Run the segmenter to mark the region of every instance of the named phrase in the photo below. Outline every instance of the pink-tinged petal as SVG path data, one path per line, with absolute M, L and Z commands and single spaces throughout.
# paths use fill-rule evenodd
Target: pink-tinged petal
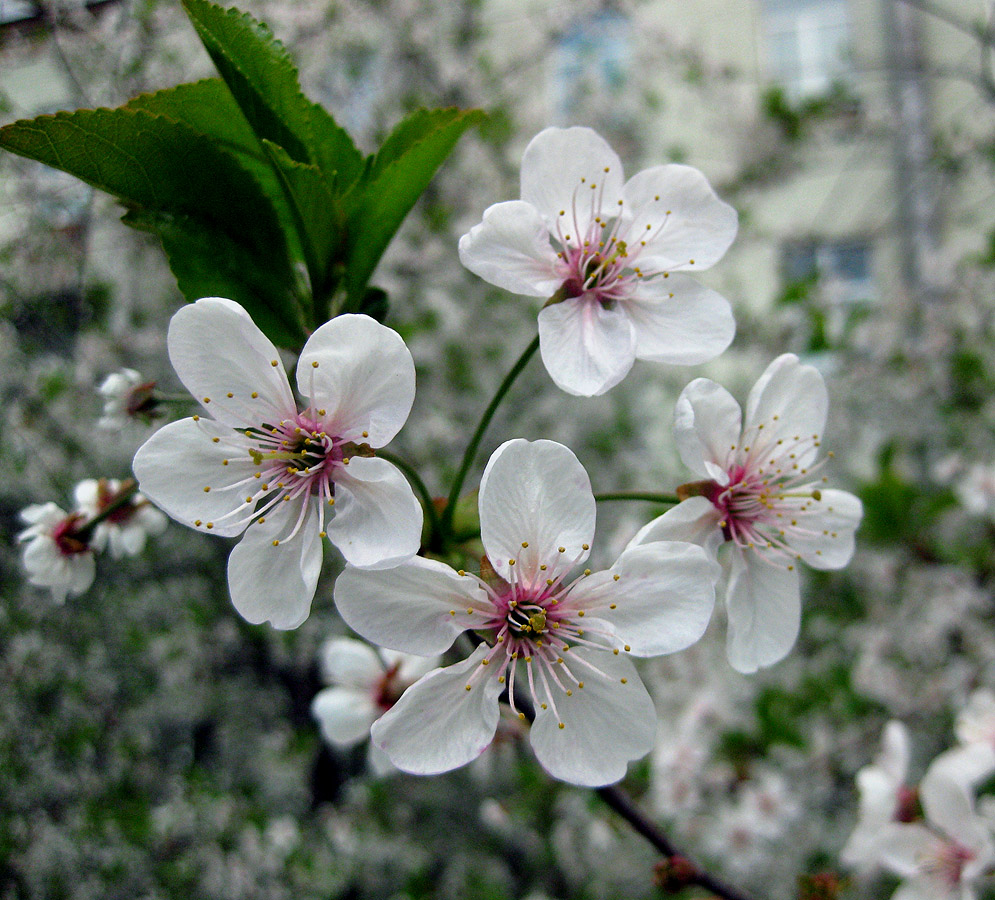
M 634 295 L 623 304 L 636 332 L 636 356 L 641 359 L 674 365 L 693 365 L 709 361 L 720 355 L 730 345 L 735 333 L 735 323 L 730 305 L 722 296 L 687 276 L 676 274 L 665 280 L 655 279 L 650 282 L 640 282 Z
M 989 842 L 986 823 L 974 812 L 973 792 L 968 786 L 950 775 L 943 767 L 930 766 L 920 785 L 919 793 L 927 823 L 967 848 L 976 850 Z
M 319 663 L 324 683 L 371 692 L 384 673 L 385 667 L 377 651 L 367 643 L 346 637 L 336 637 L 323 642 L 319 652 Z
M 734 398 L 721 386 L 707 379 L 699 378 L 688 384 L 679 396 L 675 410 L 674 436 L 681 459 L 693 473 L 726 485 L 729 479 L 728 467 L 733 448 L 739 444 L 741 431 L 741 410 Z
M 274 628 L 284 630 L 297 628 L 308 616 L 322 565 L 322 548 L 317 515 L 310 500 L 304 515 L 304 520 L 295 536 L 289 537 L 301 512 L 301 501 L 281 503 L 265 517 L 265 522 L 251 525 L 229 556 L 228 565 L 229 592 L 236 610 L 250 623 L 258 625 L 268 620 Z
M 190 392 L 217 421 L 237 427 L 294 416 L 296 405 L 279 354 L 274 346 L 255 325 L 246 311 L 239 305 L 225 298 L 204 298 L 179 310 L 171 319 L 167 339 L 169 356 L 177 375 Z
M 723 535 L 720 525 L 723 515 L 710 501 L 703 497 L 693 496 L 685 500 L 648 523 L 630 541 L 628 548 L 657 541 L 680 541 L 694 543 L 704 548 L 706 552 L 713 557 L 724 541 Z
M 411 558 L 419 550 L 423 517 L 422 509 L 401 472 L 385 459 L 353 457 L 348 466 L 337 470 L 335 478 L 335 497 L 334 516 L 325 526 L 328 537 L 338 548 L 349 564 L 362 568 L 388 568 Z
M 407 653 L 434 655 L 446 651 L 459 634 L 468 629 L 482 626 L 492 608 L 486 594 L 475 578 L 459 574 L 441 562 L 417 557 L 389 570 L 366 570 L 348 566 L 337 578 L 334 589 L 335 604 L 344 621 L 356 632 L 379 645 Z
M 764 425 L 764 436 L 771 446 L 776 439 L 783 439 L 786 445 L 797 440 L 802 442 L 796 451 L 794 462 L 803 467 L 812 462 L 819 452 L 813 443 L 814 436 L 821 440 L 824 430 L 828 406 L 828 396 L 823 377 L 813 366 L 802 364 L 794 354 L 784 354 L 773 360 L 751 390 L 747 400 L 745 422 L 747 430 Z
M 512 293 L 527 296 L 549 298 L 561 286 L 563 278 L 558 272 L 556 251 L 551 247 L 548 227 L 539 212 L 531 205 L 523 201 L 508 201 L 493 205 L 484 212 L 483 221 L 459 240 L 459 254 L 462 265 L 486 281 Z
M 233 486 L 250 477 L 257 470 L 246 449 L 239 446 L 242 437 L 231 430 L 202 419 L 198 422 L 190 417 L 166 425 L 151 436 L 138 450 L 133 461 L 133 468 L 143 494 L 179 523 L 222 536 L 236 536 L 246 528 L 244 515 L 231 515 L 246 506 L 244 490 Z
M 668 541 L 643 544 L 626 550 L 610 570 L 593 574 L 579 583 L 571 594 L 570 602 L 579 608 L 585 608 L 605 619 L 614 627 L 619 647 L 626 646 L 634 656 L 647 657 L 671 653 L 689 647 L 703 635 L 710 619 L 715 601 L 715 584 L 722 570 L 698 545 Z
M 531 742 L 540 764 L 554 777 L 565 782 L 591 787 L 614 783 L 624 777 L 628 763 L 643 756 L 651 750 L 655 740 L 657 721 L 655 707 L 632 663 L 621 655 L 614 657 L 611 653 L 576 649 L 571 651 L 570 669 L 585 685 L 583 689 L 574 687 L 570 696 L 554 688 L 553 696 L 546 696 L 547 709 L 538 708 L 530 733 Z M 603 674 L 597 674 L 578 660 L 586 660 Z
M 405 691 L 400 700 L 375 723 L 371 731 L 374 744 L 384 751 L 397 768 L 413 774 L 436 774 L 457 768 L 475 759 L 490 745 L 495 733 L 499 715 L 498 698 L 504 686 L 497 681 L 495 666 L 486 669 L 473 680 L 470 691 L 465 688 L 480 667 L 480 662 L 489 650 L 482 644 L 465 660 L 452 666 L 433 670 Z
M 827 489 L 821 491 L 821 500 L 805 501 L 809 508 L 797 520 L 798 528 L 792 530 L 789 538 L 791 549 L 800 554 L 806 563 L 817 569 L 825 570 L 843 568 L 850 560 L 854 551 L 854 533 L 861 520 L 863 512 L 861 502 L 855 495 L 839 490 Z
M 379 447 L 390 441 L 404 424 L 410 411 L 415 391 L 415 371 L 411 354 L 399 334 L 366 315 L 340 315 L 320 326 L 309 338 L 302 351 L 296 373 L 298 388 L 302 396 L 311 398 L 315 411 L 325 409 L 325 415 L 317 414 L 329 434 Z
M 634 236 L 647 235 L 644 246 L 638 256 L 638 263 L 643 270 L 705 269 L 719 261 L 735 238 L 738 226 L 738 218 L 735 209 L 719 199 L 702 173 L 695 168 L 671 163 L 642 170 L 626 183 L 623 194 L 626 217 L 632 224 Z
M 551 127 L 544 130 L 534 137 L 524 152 L 521 167 L 521 199 L 535 207 L 544 218 L 551 231 L 556 232 L 558 227 L 565 234 L 584 235 L 597 216 L 609 217 L 617 214 L 618 202 L 622 198 L 623 170 L 619 158 L 603 138 L 589 128 L 573 127 L 564 129 Z
M 734 549 L 726 597 L 728 616 L 727 654 L 733 669 L 747 674 L 778 662 L 790 651 L 797 637 L 800 624 L 800 594 L 798 573 L 766 562 L 755 555 Z
M 914 876 L 920 872 L 922 863 L 927 858 L 935 853 L 941 843 L 940 839 L 921 824 L 890 823 L 880 829 L 878 844 L 879 859 L 882 865 L 894 874 L 904 877 Z
M 338 687 L 330 687 L 322 690 L 315 696 L 311 706 L 312 715 L 318 722 L 324 739 L 335 746 L 344 748 L 354 745 L 368 737 L 370 727 L 381 711 L 369 694 L 352 688 Z
M 515 439 L 503 444 L 493 453 L 481 478 L 479 504 L 482 542 L 493 567 L 505 580 L 512 580 L 510 560 L 516 560 L 516 578 L 538 579 L 541 565 L 548 566 L 543 577 L 556 579 L 587 558 L 595 528 L 596 506 L 587 473 L 572 451 L 561 444 L 546 440 L 531 442 Z
M 624 379 L 635 361 L 636 335 L 628 316 L 622 308 L 607 309 L 592 295 L 584 295 L 548 306 L 541 310 L 538 317 L 541 356 L 548 373 L 556 385 L 567 393 L 577 396 L 597 396 L 606 392 Z

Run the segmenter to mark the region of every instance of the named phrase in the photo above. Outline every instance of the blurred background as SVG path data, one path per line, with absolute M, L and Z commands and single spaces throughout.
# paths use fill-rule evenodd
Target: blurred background
M 844 572 L 806 573 L 802 636 L 790 657 L 756 677 L 739 676 L 726 663 L 721 615 L 694 649 L 644 666 L 661 718 L 657 750 L 630 770 L 628 788 L 683 848 L 762 898 L 890 897 L 896 880 L 846 870 L 837 857 L 856 820 L 855 772 L 876 754 L 884 722 L 899 718 L 912 730 L 912 782 L 953 739 L 953 718 L 976 687 L 995 688 L 995 181 L 995 11 L 989 0 L 447 0 L 243 0 L 239 7 L 268 23 L 299 64 L 304 91 L 325 105 L 367 153 L 410 108 L 449 105 L 485 108 L 488 125 L 465 137 L 408 219 L 373 280 L 392 300 L 388 323 L 407 339 L 419 371 L 413 415 L 392 448 L 415 464 L 433 491 L 443 495 L 480 410 L 535 331 L 536 302 L 502 293 L 461 269 L 455 244 L 491 203 L 517 197 L 521 150 L 546 125 L 591 125 L 617 149 L 629 174 L 667 160 L 697 166 L 740 215 L 740 234 L 728 255 L 701 279 L 732 301 L 739 329 L 734 345 L 715 363 L 682 371 L 639 362 L 624 384 L 590 401 L 559 393 L 535 360 L 491 426 L 471 488 L 492 448 L 510 437 L 551 438 L 572 446 L 599 490 L 671 490 L 688 479 L 671 440 L 672 407 L 684 383 L 706 374 L 742 398 L 773 356 L 792 350 L 820 368 L 830 385 L 830 480 L 861 495 L 866 511 L 855 560 Z M 651 849 L 585 791 L 549 782 L 510 723 L 476 764 L 438 779 L 370 774 L 364 746 L 345 752 L 324 746 L 308 708 L 323 679 L 316 659 L 323 640 L 345 632 L 330 599 L 338 561 L 330 552 L 311 618 L 292 634 L 246 625 L 229 605 L 224 570 L 229 544 L 171 525 L 138 560 L 100 560 L 95 586 L 62 606 L 24 582 L 16 542 L 22 507 L 51 500 L 65 507 L 81 478 L 125 478 L 146 425 L 112 435 L 97 428 L 102 378 L 127 365 L 170 392 L 180 390 L 164 352 L 166 323 L 182 300 L 157 241 L 123 226 L 114 201 L 59 173 L 4 153 L 0 174 L 0 898 L 284 898 L 540 900 L 654 897 Z M 0 0 L 0 124 L 61 109 L 118 105 L 134 95 L 215 74 L 177 0 Z M 595 562 L 610 563 L 639 526 L 661 510 L 638 504 L 602 504 Z M 838 894 L 814 894 L 820 879 L 839 878 Z

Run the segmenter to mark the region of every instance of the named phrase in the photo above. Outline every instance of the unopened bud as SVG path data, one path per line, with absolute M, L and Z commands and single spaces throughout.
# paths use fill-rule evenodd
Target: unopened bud
M 679 855 L 675 855 L 658 862 L 654 867 L 654 884 L 663 891 L 667 893 L 678 893 L 696 881 L 699 873 L 695 865 L 685 857 Z

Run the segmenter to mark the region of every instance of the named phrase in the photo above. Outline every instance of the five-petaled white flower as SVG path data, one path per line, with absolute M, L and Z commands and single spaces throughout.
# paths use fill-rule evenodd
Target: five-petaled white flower
M 246 533 L 229 557 L 228 580 L 234 607 L 251 623 L 271 622 L 276 628 L 295 628 L 307 618 L 321 568 L 323 537 L 327 536 L 353 566 L 393 566 L 418 552 L 423 513 L 406 480 L 394 466 L 371 452 L 387 443 L 405 422 L 414 397 L 414 366 L 409 352 L 397 333 L 364 315 L 343 315 L 322 325 L 308 338 L 297 365 L 297 384 L 308 405 L 299 410 L 277 351 L 240 306 L 224 298 L 205 298 L 176 312 L 170 324 L 167 344 L 175 372 L 208 413 L 170 423 L 151 437 L 137 452 L 133 465 L 143 493 L 182 524 L 225 537 Z
M 710 618 L 719 568 L 700 547 L 687 543 L 653 543 L 627 550 L 610 570 L 568 579 L 570 571 L 587 559 L 595 525 L 595 502 L 586 471 L 569 449 L 555 442 L 515 440 L 503 444 L 492 456 L 482 477 L 479 498 L 481 537 L 494 577 L 483 579 L 429 559 L 415 558 L 390 571 L 361 571 L 348 566 L 335 583 L 335 601 L 342 616 L 355 631 L 382 646 L 423 655 L 442 653 L 463 631 L 474 630 L 483 641 L 464 661 L 430 672 L 413 685 L 372 728 L 372 739 L 400 770 L 432 775 L 464 765 L 482 753 L 494 736 L 499 716 L 498 698 L 505 691 L 514 710 L 516 685 L 530 696 L 536 713 L 529 737 L 540 763 L 555 777 L 580 785 L 602 785 L 623 778 L 627 763 L 650 751 L 656 732 L 655 708 L 628 656 L 650 657 L 680 650 L 699 640 Z
M 879 862 L 879 844 L 885 826 L 895 822 L 912 822 L 918 813 L 918 793 L 906 781 L 910 752 L 908 731 L 901 722 L 894 720 L 887 723 L 882 738 L 881 749 L 871 764 L 860 769 L 856 778 L 860 798 L 857 824 L 840 854 L 841 861 L 848 865 L 863 868 L 874 866 Z
M 521 200 L 497 203 L 486 209 L 482 221 L 459 241 L 461 263 L 481 278 L 513 293 L 550 299 L 538 317 L 541 356 L 552 379 L 564 392 L 584 396 L 601 395 L 625 378 L 636 358 L 671 364 L 698 364 L 718 356 L 731 342 L 735 328 L 729 302 L 683 273 L 710 267 L 720 259 L 736 236 L 737 213 L 717 197 L 699 170 L 676 164 L 651 167 L 624 182 L 621 162 L 609 145 L 590 128 L 545 128 L 526 147 L 521 168 Z
M 995 860 L 995 851 L 986 821 L 975 812 L 972 796 L 964 784 L 932 765 L 920 785 L 919 794 L 925 816 L 925 823 L 891 824 L 883 827 L 878 845 L 880 862 L 886 869 L 903 878 L 903 883 L 892 896 L 892 900 L 975 900 L 973 882 L 990 871 Z
M 48 588 L 56 602 L 63 603 L 67 596 L 78 596 L 87 590 L 94 580 L 95 566 L 93 549 L 87 540 L 80 537 L 78 531 L 86 525 L 84 516 L 76 512 L 68 514 L 52 502 L 28 506 L 20 512 L 21 519 L 30 526 L 19 533 L 18 540 L 24 542 L 23 563 L 28 573 L 28 580 L 34 586 Z
M 632 541 L 632 547 L 653 540 L 691 540 L 718 554 L 727 571 L 726 602 L 728 613 L 727 653 L 732 666 L 745 674 L 777 662 L 787 654 L 796 640 L 800 621 L 800 588 L 796 562 L 801 559 L 818 570 L 844 567 L 853 555 L 854 534 L 863 512 L 860 501 L 850 493 L 824 488 L 825 478 L 814 477 L 826 460 L 819 456 L 828 403 L 824 380 L 814 367 L 803 364 L 791 353 L 775 358 L 750 392 L 744 422 L 740 406 L 726 390 L 708 379 L 695 379 L 680 394 L 675 412 L 675 437 L 683 463 L 706 480 L 685 486 L 679 493 L 691 496 L 643 528 Z
M 371 724 L 394 705 L 409 686 L 438 665 L 439 657 L 425 657 L 383 649 L 378 650 L 360 641 L 345 637 L 331 638 L 322 645 L 319 657 L 323 680 L 330 685 L 317 693 L 311 705 L 312 714 L 319 724 L 323 738 L 336 747 L 349 748 L 368 738 Z M 381 752 L 371 744 L 370 766 L 378 774 L 384 774 L 393 768 Z
M 114 559 L 137 555 L 144 549 L 148 535 L 161 533 L 167 525 L 166 517 L 140 494 L 133 494 L 127 502 L 119 506 L 94 528 L 89 544 L 96 551 L 108 549 Z M 117 503 L 123 485 L 121 481 L 114 479 L 85 479 L 75 487 L 74 496 L 78 510 L 88 521 L 104 514 L 110 505 Z

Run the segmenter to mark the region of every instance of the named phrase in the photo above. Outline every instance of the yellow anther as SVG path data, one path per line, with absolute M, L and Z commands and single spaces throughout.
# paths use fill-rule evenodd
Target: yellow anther
M 557 724 L 559 729 L 563 729 L 565 728 L 565 724 L 561 722 Z
M 199 421 L 200 419 L 199 415 L 193 415 L 192 418 L 195 422 Z
M 211 402 L 210 398 L 208 397 L 204 397 L 202 401 L 206 404 Z
M 620 679 L 621 684 L 627 684 L 627 679 L 623 677 L 623 678 Z
M 202 524 L 202 520 L 198 519 L 199 520 L 195 520 L 194 524 L 198 527 Z
M 529 545 L 527 541 L 523 541 L 521 544 L 522 548 L 527 548 Z
M 582 617 L 585 615 L 585 611 L 583 610 L 578 610 L 577 613 L 578 617 Z
M 572 690 L 567 689 L 566 692 L 566 696 L 572 696 Z
M 206 493 L 210 492 L 211 488 L 209 486 L 205 486 L 202 490 Z
M 490 660 L 488 659 L 484 659 L 481 661 L 481 665 L 485 665 L 483 666 L 489 665 Z
M 273 359 L 275 360 L 271 360 L 271 366 L 273 367 L 277 367 L 279 363 L 278 364 L 278 360 Z
M 459 571 L 458 569 L 458 575 L 461 576 L 465 576 L 466 574 L 466 572 L 464 570 L 460 569 Z
M 206 528 L 211 529 L 213 529 L 214 525 L 214 523 L 213 522 L 210 522 L 206 523 Z
M 619 655 L 619 650 L 616 648 L 614 648 L 612 652 L 613 652 L 613 655 Z
M 367 438 L 369 437 L 369 432 L 364 430 L 362 433 L 362 437 Z
M 311 364 L 313 368 L 317 368 L 320 366 L 319 365 L 318 361 L 312 361 L 312 364 Z
M 629 652 L 631 651 L 631 647 L 628 645 L 624 645 L 623 649 L 627 652 Z
M 226 396 L 230 399 L 234 396 L 232 392 L 227 392 Z
M 474 611 L 472 607 L 468 607 L 466 610 L 467 615 L 468 614 L 472 614 Z
M 508 565 L 510 566 L 514 566 L 516 561 L 515 559 L 509 559 L 508 561 Z
M 519 711 L 518 716 L 520 720 L 525 721 L 526 717 L 524 713 Z
M 583 543 L 585 544 L 582 544 L 582 550 L 586 551 L 590 549 L 590 547 L 587 543 Z
M 213 443 L 218 443 L 220 442 L 220 438 L 218 437 L 213 437 L 212 440 Z
M 583 574 L 585 575 L 583 576 L 587 576 L 591 575 L 592 571 L 590 568 L 584 570 Z
M 613 576 L 613 580 L 617 582 L 620 578 L 620 574 L 614 574 Z M 612 608 L 614 608 L 614 604 L 613 603 Z
M 577 685 L 579 689 L 583 689 L 584 687 L 584 682 L 580 681 L 582 682 L 578 682 L 578 685 Z
M 280 541 L 278 539 L 274 539 L 272 542 L 272 546 L 277 547 L 275 546 L 279 546 Z
M 258 392 L 254 391 L 250 395 L 252 399 L 257 399 L 259 395 L 258 396 Z
M 264 524 L 266 520 L 265 517 L 261 517 L 257 520 L 259 524 Z
M 471 691 L 471 685 L 467 684 L 465 687 L 466 692 L 467 691 Z
M 542 571 L 546 571 L 547 570 L 547 566 L 545 564 L 541 564 L 540 566 L 540 570 Z
M 456 615 L 456 611 L 454 610 L 450 610 L 450 614 L 451 616 L 455 616 Z
M 229 463 L 230 462 L 226 459 L 222 460 L 222 466 L 227 466 Z
M 505 683 L 505 676 L 502 675 L 498 677 L 498 681 L 500 685 Z
M 544 702 L 540 704 L 541 709 L 546 710 L 548 707 L 546 703 Z
M 566 548 L 562 546 L 561 545 L 558 549 L 558 552 L 562 553 L 565 552 Z

